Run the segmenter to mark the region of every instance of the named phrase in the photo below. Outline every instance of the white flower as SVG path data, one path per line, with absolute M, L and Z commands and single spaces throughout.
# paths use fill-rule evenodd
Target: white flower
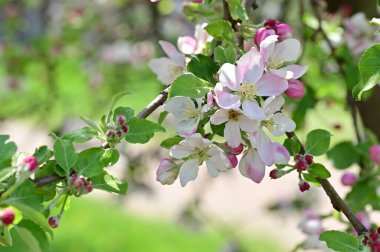
M 181 166 L 179 172 L 180 182 L 183 187 L 190 181 L 194 180 L 197 176 L 199 168 L 205 161 L 208 171 L 212 177 L 218 176 L 219 172 L 223 172 L 230 168 L 229 162 L 227 157 L 224 152 L 211 141 L 207 139 L 202 137 L 199 133 L 196 133 L 183 140 L 177 145 L 173 146 L 170 150 L 170 154 L 173 158 L 180 159 L 188 158 Z
M 184 54 L 198 54 L 203 52 L 205 48 L 206 44 L 212 40 L 212 37 L 203 28 L 207 26 L 207 22 L 203 24 L 199 24 L 195 26 L 195 32 L 194 37 L 188 36 L 179 37 L 177 42 L 177 46 L 180 51 Z

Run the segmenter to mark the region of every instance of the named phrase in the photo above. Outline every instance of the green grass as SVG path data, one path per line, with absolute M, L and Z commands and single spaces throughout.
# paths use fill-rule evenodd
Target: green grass
M 175 223 L 171 223 L 167 221 L 155 219 L 147 219 L 125 211 L 118 206 L 116 202 L 104 201 L 96 201 L 85 199 L 73 199 L 71 208 L 63 217 L 60 226 L 55 231 L 55 237 L 51 247 L 51 251 L 58 252 L 94 252 L 99 251 L 116 252 L 120 251 L 147 252 L 165 252 L 172 251 L 191 252 L 195 251 L 199 252 L 220 251 L 222 247 L 226 244 L 227 239 L 231 238 L 231 234 L 221 230 L 191 231 Z M 261 252 L 270 251 L 280 251 L 280 244 L 272 244 L 269 237 L 264 234 L 257 235 L 244 236 L 239 236 L 238 239 L 245 251 L 257 251 Z M 14 236 L 14 246 L 11 248 L 0 248 L 0 251 L 21 252 L 26 252 L 30 251 L 19 237 Z M 261 238 L 266 236 L 266 240 Z

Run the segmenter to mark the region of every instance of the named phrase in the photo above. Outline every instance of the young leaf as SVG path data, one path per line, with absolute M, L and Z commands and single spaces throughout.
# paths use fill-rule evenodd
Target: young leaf
M 92 128 L 88 127 L 85 127 L 80 129 L 64 134 L 62 138 L 63 139 L 68 140 L 74 143 L 83 143 L 88 141 L 96 137 L 97 135 L 97 131 Z
M 187 66 L 188 71 L 192 73 L 196 76 L 211 83 L 215 84 L 216 82 L 214 75 L 218 70 L 219 69 L 218 67 L 212 59 L 206 56 L 200 54 L 198 55 L 193 55 L 191 59 Z
M 211 23 L 206 26 L 205 29 L 208 33 L 209 34 L 217 40 L 233 42 L 233 30 L 230 23 L 227 21 L 223 20 L 219 20 Z
M 53 153 L 47 146 L 42 146 L 35 150 L 33 156 L 37 158 L 38 164 L 42 164 L 49 160 L 52 157 Z
M 332 160 L 334 167 L 338 169 L 345 169 L 349 167 L 353 164 L 359 161 L 359 157 L 360 159 L 359 155 L 355 149 L 355 147 L 352 142 L 348 141 L 346 141 L 338 144 L 328 151 L 327 155 L 330 160 Z
M 356 100 L 361 100 L 362 93 L 373 88 L 379 83 L 380 79 L 380 44 L 375 44 L 366 50 L 360 59 L 358 64 L 360 73 L 361 79 L 360 83 L 355 86 L 353 90 L 353 95 Z
M 83 151 L 79 153 L 77 163 L 75 167 L 74 168 L 79 174 L 84 176 L 85 177 L 91 177 L 95 176 L 99 174 L 103 171 L 103 165 L 101 161 L 101 157 L 103 156 L 104 152 L 103 148 L 96 147 L 95 148 L 91 148 Z
M 160 124 L 161 125 L 166 118 L 169 113 L 166 111 L 162 111 L 159 116 L 158 120 L 158 124 Z
M 321 164 L 317 163 L 313 163 L 315 164 L 310 165 L 307 169 L 309 173 L 310 174 L 314 177 L 322 179 L 326 179 L 330 177 L 331 177 L 331 175 L 329 171 Z
M 160 125 L 145 119 L 135 118 L 128 123 L 129 129 L 126 135 L 125 136 L 125 140 L 131 143 L 142 143 L 140 144 L 146 143 L 153 137 L 155 132 L 165 132 L 165 129 L 161 126 Z
M 242 2 L 241 0 L 227 0 L 227 2 L 229 6 L 230 12 L 233 19 L 238 20 L 238 19 L 243 20 L 243 21 L 248 19 L 248 16 L 245 8 L 243 7 Z
M 6 142 L 9 138 L 9 135 L 0 135 L 0 169 L 2 168 L 11 166 L 11 163 L 13 155 L 16 153 L 17 149 L 17 147 L 15 143 L 14 142 L 10 142 L 6 143 Z
M 78 155 L 75 150 L 73 145 L 70 141 L 63 139 L 58 138 L 54 146 L 54 154 L 56 162 L 63 168 L 67 175 L 71 174 L 70 173 L 71 168 L 74 166 L 77 161 L 78 157 Z
M 327 152 L 330 144 L 330 138 L 331 136 L 330 132 L 321 129 L 317 129 L 312 131 L 308 133 L 305 146 L 306 152 L 306 153 L 310 154 L 314 156 L 318 156 L 322 155 Z
M 351 234 L 346 233 L 337 231 L 326 231 L 320 235 L 320 240 L 325 241 L 328 247 L 336 251 L 341 252 L 359 252 L 360 250 L 360 246 L 358 240 Z
M 160 146 L 164 148 L 168 149 L 175 145 L 177 145 L 182 139 L 183 141 L 183 137 L 178 136 L 174 136 L 176 137 L 173 137 L 166 139 L 165 140 L 161 142 Z
M 96 131 L 102 132 L 102 129 L 92 120 L 83 116 L 80 116 L 81 119 L 89 126 Z
M 283 145 L 288 151 L 291 156 L 293 156 L 299 153 L 300 149 L 301 149 L 301 145 L 300 144 L 295 136 L 290 137 L 292 138 L 286 138 L 284 141 Z
M 216 47 L 214 51 L 214 60 L 220 64 L 218 65 L 222 65 L 225 63 L 230 63 L 234 64 L 236 60 L 236 55 L 233 48 L 230 44 L 229 44 L 224 47 L 220 46 Z
M 119 159 L 120 154 L 119 154 L 118 150 L 117 150 L 113 148 L 108 148 L 104 153 L 101 158 L 101 162 L 104 167 L 108 167 L 114 165 Z
M 15 228 L 16 230 L 23 239 L 28 245 L 31 249 L 31 251 L 48 251 L 49 249 L 49 243 L 48 238 L 45 232 L 37 225 L 31 221 L 29 220 L 22 220 Z
M 97 176 L 92 178 L 91 180 L 94 187 L 94 188 L 105 191 L 117 194 L 125 195 L 127 191 L 128 187 L 128 183 L 127 182 L 123 182 L 111 175 L 104 171 L 105 172 L 103 172 Z
M 169 93 L 169 98 L 171 98 L 177 96 L 186 96 L 192 98 L 200 98 L 204 97 L 211 88 L 211 85 L 207 82 L 197 77 L 192 74 L 184 74 L 177 78 L 172 84 Z
M 112 117 L 113 113 L 113 108 L 119 99 L 120 99 L 124 96 L 128 94 L 130 94 L 130 92 L 129 91 L 125 91 L 115 95 L 112 99 L 109 111 L 107 114 L 106 119 L 105 117 L 105 122 L 108 124 L 110 121 Z

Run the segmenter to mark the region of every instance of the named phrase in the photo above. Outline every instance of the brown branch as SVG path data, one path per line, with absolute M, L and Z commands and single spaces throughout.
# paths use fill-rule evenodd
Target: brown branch
M 56 175 L 51 175 L 44 177 L 39 178 L 35 180 L 34 179 L 34 184 L 38 187 L 40 187 L 50 183 L 56 182 L 60 180 L 65 178 L 66 177 L 59 176 L 55 174 Z
M 137 117 L 142 118 L 146 118 L 166 101 L 168 97 L 168 94 L 170 87 L 168 87 L 161 91 L 161 92 L 155 99 L 140 112 L 137 116 Z

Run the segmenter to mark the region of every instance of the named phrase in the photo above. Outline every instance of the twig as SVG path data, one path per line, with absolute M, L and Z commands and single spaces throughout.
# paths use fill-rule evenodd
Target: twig
M 140 112 L 137 116 L 137 117 L 142 118 L 146 118 L 166 101 L 168 97 L 168 94 L 170 87 L 168 87 L 161 91 L 161 92 L 155 99 Z

